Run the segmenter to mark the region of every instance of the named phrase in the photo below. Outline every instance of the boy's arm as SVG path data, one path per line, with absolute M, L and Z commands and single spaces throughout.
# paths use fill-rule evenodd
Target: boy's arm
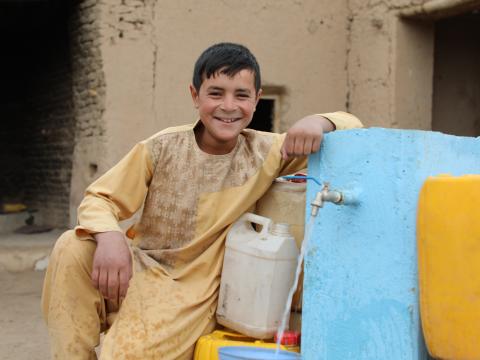
M 127 242 L 118 222 L 131 216 L 140 208 L 146 195 L 153 171 L 153 167 L 145 143 L 140 143 L 133 148 L 120 162 L 87 188 L 85 197 L 79 208 L 78 217 L 78 225 L 75 230 L 80 238 L 93 237 L 97 243 L 93 261 L 92 276 L 92 284 L 101 292 L 103 296 L 117 303 L 126 295 L 129 280 L 132 274 L 132 262 L 129 248 Z
M 324 133 L 336 130 L 359 128 L 364 127 L 358 118 L 351 114 L 339 110 L 338 112 L 310 115 L 299 120 L 287 131 L 281 150 L 282 160 L 281 175 L 289 174 L 307 167 L 307 159 L 306 155 L 317 152 L 320 148 Z
M 363 124 L 355 115 L 342 111 L 338 111 L 336 112 L 317 114 L 317 116 L 321 116 L 327 118 L 335 126 L 335 130 L 343 130 L 357 128 L 363 128 Z
M 116 231 L 123 232 L 119 225 L 119 221 L 131 217 L 142 205 L 148 190 L 148 186 L 151 180 L 153 168 L 148 149 L 146 144 L 142 142 L 138 144 L 122 159 L 112 168 L 89 186 L 86 190 L 85 196 L 78 209 L 78 224 L 75 229 L 76 233 L 79 237 L 84 238 L 89 234 L 110 231 Z

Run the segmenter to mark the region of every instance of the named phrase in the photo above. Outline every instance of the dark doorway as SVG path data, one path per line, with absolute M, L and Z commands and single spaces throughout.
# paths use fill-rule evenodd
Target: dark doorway
M 438 21 L 435 25 L 434 79 L 433 90 L 432 130 L 439 131 L 450 134 L 464 136 L 480 136 L 480 11 L 476 10 L 470 13 Z
M 38 0 L 34 1 L 9 1 L 0 3 L 0 37 L 2 45 L 2 55 L 0 59 L 2 86 L 0 90 L 0 116 L 2 123 L 0 130 L 0 203 L 22 203 L 33 209 L 38 210 L 37 219 L 44 219 L 43 223 L 59 227 L 68 225 L 70 183 L 74 137 L 73 96 L 69 29 L 70 1 L 50 0 Z
M 257 105 L 252 121 L 248 127 L 256 130 L 269 132 L 273 132 L 273 126 L 275 106 L 275 100 L 271 99 L 261 99 Z

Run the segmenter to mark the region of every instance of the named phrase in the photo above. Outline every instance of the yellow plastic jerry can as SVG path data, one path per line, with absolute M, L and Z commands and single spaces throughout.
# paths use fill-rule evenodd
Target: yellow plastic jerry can
M 421 317 L 425 340 L 430 353 L 434 358 L 449 359 L 476 360 L 480 359 L 480 181 L 480 175 L 466 175 L 461 177 L 443 176 L 429 178 L 422 187 L 419 199 L 417 223 L 417 235 Z
M 201 337 L 197 342 L 194 354 L 194 360 L 219 360 L 218 352 L 218 348 L 224 346 L 250 346 L 268 348 L 276 348 L 276 344 L 273 342 L 268 342 L 251 338 L 237 333 L 230 332 L 219 330 L 217 330 L 212 333 Z M 280 346 L 282 350 L 288 350 L 292 351 L 292 349 L 288 349 L 284 346 Z

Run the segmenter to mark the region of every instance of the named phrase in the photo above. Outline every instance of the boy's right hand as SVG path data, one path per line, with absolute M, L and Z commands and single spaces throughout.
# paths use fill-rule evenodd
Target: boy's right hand
M 93 286 L 99 290 L 103 297 L 119 304 L 126 295 L 130 279 L 132 275 L 132 263 L 131 254 L 127 243 L 123 233 L 115 231 L 96 233 L 94 237 L 97 243 L 97 247 L 95 251 L 93 262 L 92 279 Z

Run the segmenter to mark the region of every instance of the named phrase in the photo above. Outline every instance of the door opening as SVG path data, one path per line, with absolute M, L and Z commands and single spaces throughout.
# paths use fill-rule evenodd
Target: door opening
M 75 126 L 73 107 L 73 97 L 69 29 L 70 1 L 42 1 L 27 2 L 8 2 L 0 4 L 0 25 L 2 44 L 2 55 L 0 59 L 0 66 L 2 70 L 2 86 L 0 90 L 0 117 L 2 121 L 0 132 L 0 203 L 20 203 L 32 210 L 37 210 L 35 217 L 37 222 L 57 227 L 67 226 L 68 222 L 70 183 Z
M 480 13 L 480 9 L 469 13 L 441 20 L 435 23 L 434 79 L 433 84 L 432 130 L 460 136 L 480 136 Z
M 267 98 L 265 99 L 261 98 L 258 103 L 252 120 L 248 127 L 257 130 L 261 131 L 272 132 L 274 128 L 275 108 L 275 100 Z

